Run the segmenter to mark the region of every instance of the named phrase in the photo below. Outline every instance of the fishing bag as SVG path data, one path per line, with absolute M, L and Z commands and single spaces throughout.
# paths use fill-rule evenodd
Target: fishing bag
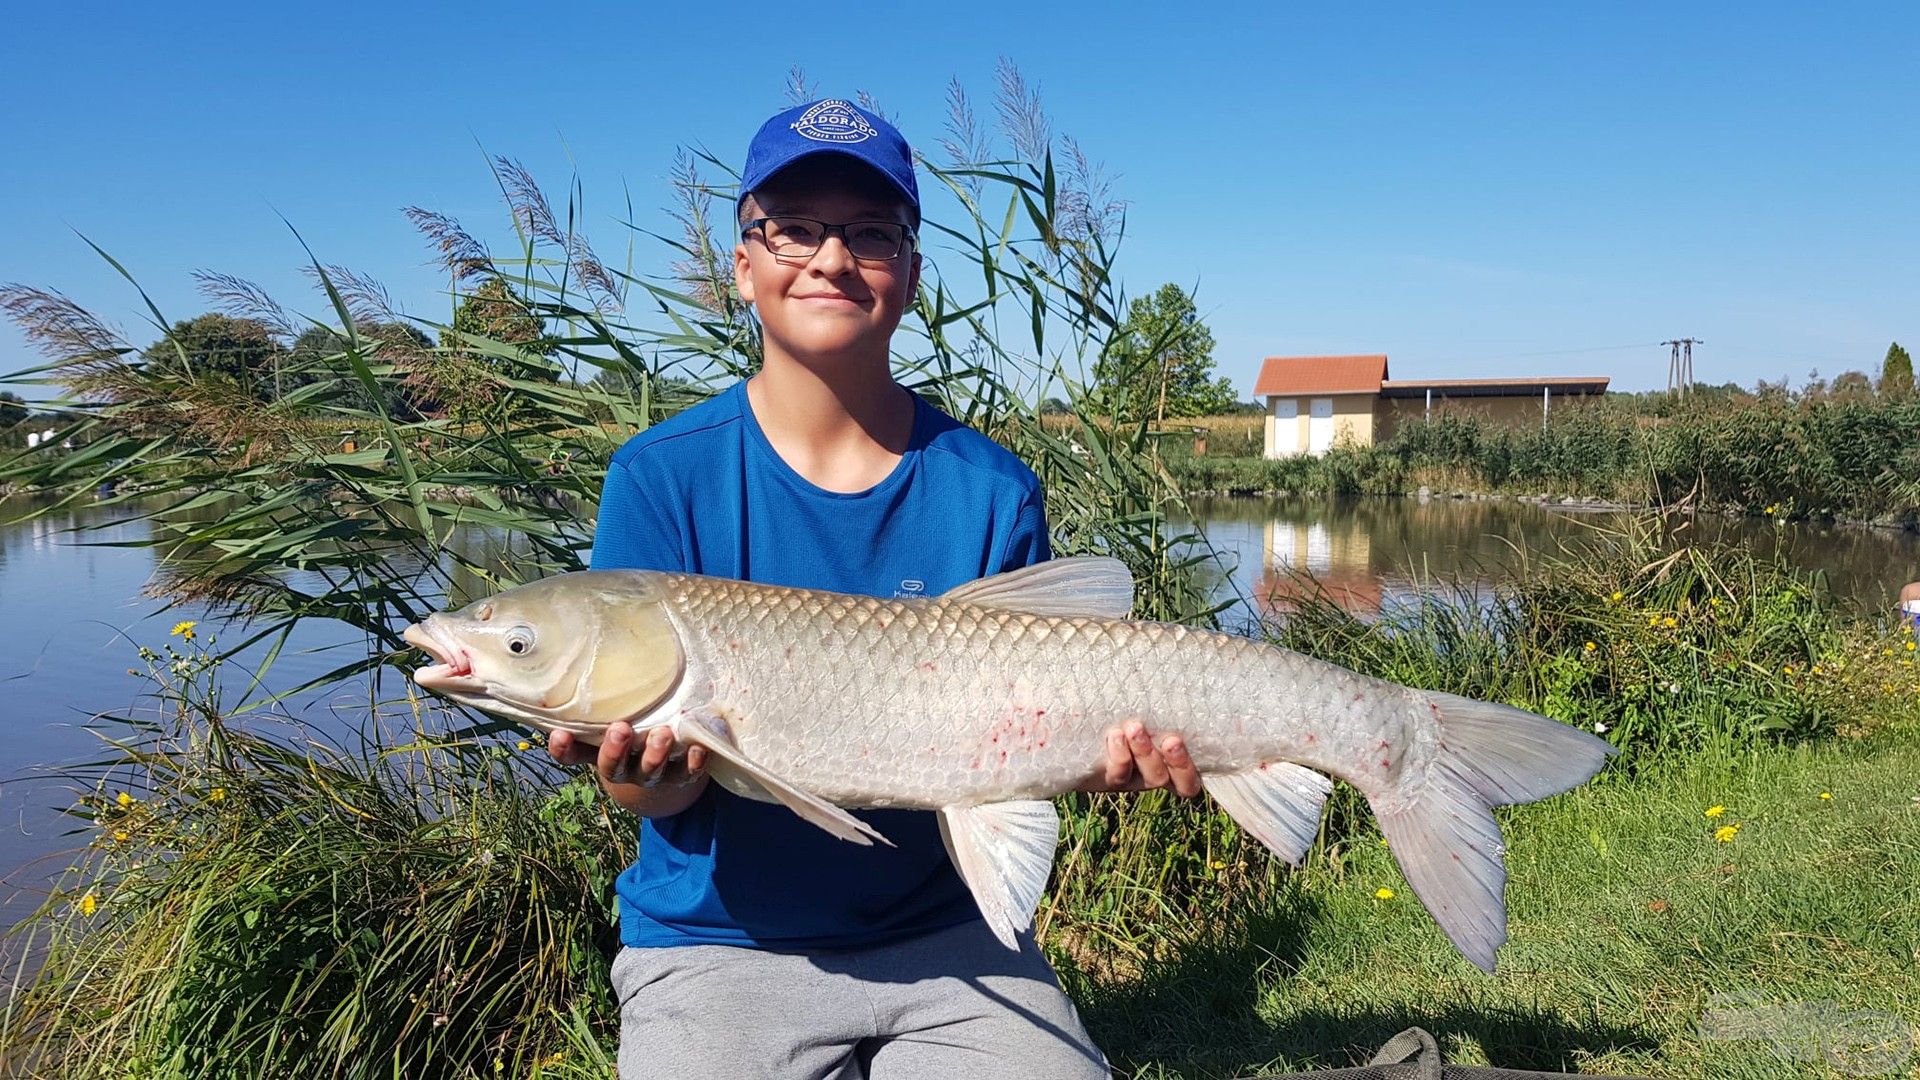
M 1576 1077 L 1580 1080 L 1645 1080 L 1649 1078 L 1534 1071 L 1482 1066 L 1468 1066 L 1445 1063 L 1433 1036 L 1422 1028 L 1410 1028 L 1389 1040 L 1366 1066 L 1302 1073 L 1271 1074 L 1258 1080 L 1286 1080 L 1297 1077 L 1310 1077 L 1314 1080 L 1552 1080 Z

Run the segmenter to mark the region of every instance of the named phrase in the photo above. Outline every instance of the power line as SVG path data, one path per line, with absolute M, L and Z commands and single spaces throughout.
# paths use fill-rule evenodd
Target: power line
M 1591 347 L 1503 354 L 1478 354 L 1424 361 L 1428 363 L 1456 363 L 1473 360 L 1500 360 L 1569 355 L 1642 349 L 1663 345 L 1668 342 L 1647 342 L 1638 344 Z

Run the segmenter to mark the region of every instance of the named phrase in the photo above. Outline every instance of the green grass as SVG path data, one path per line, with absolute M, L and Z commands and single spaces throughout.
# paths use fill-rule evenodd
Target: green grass
M 1410 894 L 1384 848 L 1365 833 L 1323 850 L 1261 905 L 1193 928 L 1193 940 L 1121 975 L 1088 972 L 1063 955 L 1062 973 L 1099 1042 L 1125 1073 L 1145 1077 L 1229 1077 L 1271 1070 L 1351 1064 L 1403 1027 L 1418 1024 L 1434 1032 L 1454 1060 L 1531 1068 L 1728 1079 L 1837 1075 L 1815 1062 L 1793 1063 L 1762 1041 L 1702 1040 L 1697 1031 L 1710 994 L 1747 991 L 1770 1005 L 1880 1011 L 1920 1032 L 1920 756 L 1913 730 L 1891 730 L 1871 738 L 1663 760 L 1622 781 L 1598 783 L 1543 804 L 1503 812 L 1509 844 L 1510 939 L 1495 977 L 1481 975 L 1454 952 Z M 1740 825 L 1731 843 L 1712 838 L 1716 823 Z M 1718 823 L 1703 816 L 1712 805 L 1727 808 Z

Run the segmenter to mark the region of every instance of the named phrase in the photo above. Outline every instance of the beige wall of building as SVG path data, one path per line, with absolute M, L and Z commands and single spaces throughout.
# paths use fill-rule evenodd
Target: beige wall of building
M 1305 453 L 1318 453 L 1344 442 L 1351 445 L 1371 445 L 1375 438 L 1375 394 L 1343 394 L 1330 395 L 1269 396 L 1266 422 L 1265 457 L 1276 458 Z M 1327 415 L 1315 418 L 1316 407 L 1326 411 Z

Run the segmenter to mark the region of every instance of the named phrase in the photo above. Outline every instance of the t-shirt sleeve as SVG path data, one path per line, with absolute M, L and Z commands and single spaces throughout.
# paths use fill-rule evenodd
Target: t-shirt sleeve
M 603 486 L 594 540 L 591 564 L 593 569 L 636 569 L 678 572 L 685 570 L 684 548 L 671 521 L 666 518 L 660 500 L 650 497 L 635 477 L 629 464 L 617 459 L 610 464 Z
M 1047 561 L 1052 557 L 1043 494 L 1036 488 L 1027 493 L 1016 515 L 1014 526 L 1005 550 L 1005 557 L 999 571 L 1005 572 Z

